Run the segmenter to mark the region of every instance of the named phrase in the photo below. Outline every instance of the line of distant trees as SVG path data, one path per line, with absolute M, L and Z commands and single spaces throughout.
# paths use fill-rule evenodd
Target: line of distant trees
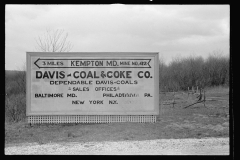
M 229 57 L 218 55 L 220 54 L 214 54 L 210 55 L 206 60 L 201 57 L 195 57 L 181 58 L 183 59 L 178 58 L 174 59 L 168 66 L 161 60 L 159 66 L 159 81 L 160 91 L 171 91 L 186 90 L 190 87 L 194 87 L 198 86 L 200 88 L 219 86 L 229 86 L 229 75 L 230 61 Z

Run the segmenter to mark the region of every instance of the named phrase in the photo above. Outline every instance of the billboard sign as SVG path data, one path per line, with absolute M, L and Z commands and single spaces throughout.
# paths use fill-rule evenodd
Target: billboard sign
M 159 60 L 158 53 L 116 52 L 73 52 L 55 53 L 33 52 L 27 52 L 27 116 L 38 115 L 159 115 L 159 87 L 158 81 L 159 77 L 158 68 Z

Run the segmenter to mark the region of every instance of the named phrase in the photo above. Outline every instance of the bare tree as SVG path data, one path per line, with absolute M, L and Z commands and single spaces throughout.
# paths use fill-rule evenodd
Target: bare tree
M 47 52 L 68 52 L 72 49 L 73 45 L 68 41 L 67 42 L 68 33 L 64 33 L 64 30 L 62 29 L 58 29 L 54 31 L 47 29 L 45 33 L 41 36 L 39 36 L 35 39 L 37 44 L 36 48 L 38 51 Z

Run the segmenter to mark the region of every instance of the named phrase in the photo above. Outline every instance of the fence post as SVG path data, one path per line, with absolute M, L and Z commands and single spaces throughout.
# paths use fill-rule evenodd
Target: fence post
M 174 90 L 173 101 L 173 107 L 174 109 L 175 99 L 175 92 Z
M 203 90 L 204 94 L 204 106 L 205 108 L 205 103 L 206 99 L 205 94 L 205 90 Z
M 202 89 L 200 87 L 199 92 L 199 97 L 198 101 L 201 101 L 202 99 Z

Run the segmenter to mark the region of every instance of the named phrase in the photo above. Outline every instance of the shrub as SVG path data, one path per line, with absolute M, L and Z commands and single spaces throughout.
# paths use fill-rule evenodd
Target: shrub
M 5 100 L 5 120 L 7 121 L 16 122 L 24 120 L 26 115 L 26 95 L 22 93 L 18 94 L 14 94 L 10 95 L 11 96 L 6 95 Z
M 5 77 L 6 81 L 5 88 L 6 95 L 5 96 L 5 121 L 8 121 L 17 122 L 22 120 L 25 119 L 26 111 L 26 86 L 25 81 L 26 83 L 25 71 L 6 71 L 5 73 Z

